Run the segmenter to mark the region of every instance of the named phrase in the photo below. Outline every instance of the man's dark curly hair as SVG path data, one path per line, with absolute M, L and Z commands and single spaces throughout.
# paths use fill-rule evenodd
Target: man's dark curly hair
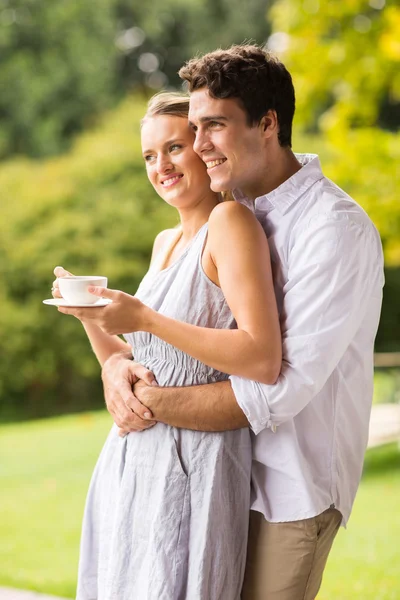
M 191 59 L 180 69 L 179 76 L 188 83 L 189 93 L 206 87 L 211 97 L 218 99 L 237 98 L 247 115 L 248 126 L 253 126 L 259 123 L 263 116 L 270 110 L 276 111 L 279 127 L 278 139 L 281 146 L 291 146 L 292 123 L 295 107 L 295 94 L 291 76 L 283 64 L 271 53 L 255 45 L 247 45 L 235 45 L 225 50 L 221 49 L 208 53 L 201 57 Z

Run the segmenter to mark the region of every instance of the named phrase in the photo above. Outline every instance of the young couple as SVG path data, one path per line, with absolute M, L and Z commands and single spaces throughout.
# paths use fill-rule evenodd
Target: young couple
M 291 132 L 295 101 L 291 75 L 275 57 L 255 46 L 245 45 L 219 50 L 189 61 L 179 73 L 189 86 L 189 97 L 164 93 L 152 98 L 142 124 L 142 148 L 148 176 L 158 195 L 179 211 L 181 227 L 160 233 L 155 240 L 151 266 L 134 297 L 118 291 L 93 288 L 94 293 L 114 300 L 106 308 L 58 309 L 81 320 L 102 366 L 107 406 L 115 422 L 100 456 L 92 479 L 84 517 L 77 598 L 83 600 L 310 600 L 316 597 L 329 551 L 340 524 L 348 520 L 360 478 L 367 439 L 372 390 L 373 347 L 382 301 L 383 261 L 379 235 L 366 214 L 353 200 L 323 175 L 316 155 L 295 155 L 291 149 Z M 225 191 L 232 191 L 235 201 L 220 201 Z M 68 273 L 59 266 L 54 272 L 59 278 Z

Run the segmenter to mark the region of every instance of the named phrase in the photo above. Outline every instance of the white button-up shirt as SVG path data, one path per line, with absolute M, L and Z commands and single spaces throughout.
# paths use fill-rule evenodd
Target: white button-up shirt
M 269 522 L 283 522 L 313 517 L 333 505 L 342 513 L 344 525 L 349 517 L 361 475 L 364 455 L 366 449 L 373 387 L 373 349 L 381 308 L 383 282 L 383 256 L 379 234 L 366 213 L 343 191 L 323 175 L 316 155 L 296 155 L 303 167 L 274 191 L 255 200 L 254 205 L 237 191 L 235 198 L 253 208 L 268 237 L 282 334 L 283 362 L 280 376 L 276 384 L 268 385 L 233 376 L 230 380 L 237 401 L 247 417 L 253 434 L 252 509 L 262 513 Z

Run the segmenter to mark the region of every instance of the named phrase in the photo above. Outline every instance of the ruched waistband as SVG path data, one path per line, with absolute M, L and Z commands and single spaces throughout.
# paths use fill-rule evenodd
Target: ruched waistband
M 154 341 L 154 338 L 150 344 L 137 347 L 134 350 L 134 357 L 135 361 L 145 364 L 158 359 L 167 364 L 173 365 L 177 369 L 184 371 L 196 377 L 196 379 L 219 381 L 227 379 L 228 375 L 210 367 L 172 346 L 160 340 Z

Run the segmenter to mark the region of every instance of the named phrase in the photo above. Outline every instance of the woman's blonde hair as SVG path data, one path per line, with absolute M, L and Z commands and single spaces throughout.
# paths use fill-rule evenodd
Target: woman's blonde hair
M 147 119 L 156 116 L 164 115 L 175 116 L 188 119 L 189 109 L 189 96 L 183 93 L 173 92 L 160 92 L 151 97 L 147 106 L 147 110 L 141 122 L 142 126 Z

